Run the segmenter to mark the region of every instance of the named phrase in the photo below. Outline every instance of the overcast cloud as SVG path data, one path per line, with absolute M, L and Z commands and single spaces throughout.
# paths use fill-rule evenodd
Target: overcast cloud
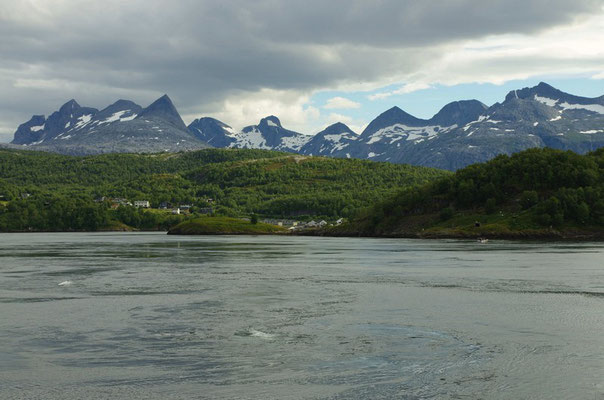
M 144 106 L 165 92 L 169 94 L 186 121 L 209 114 L 238 128 L 268 114 L 277 114 L 287 127 L 311 133 L 321 122 L 334 119 L 334 112 L 321 110 L 310 102 L 313 93 L 323 90 L 371 90 L 400 82 L 399 94 L 436 83 L 496 82 L 540 74 L 603 74 L 604 54 L 601 43 L 603 28 L 603 0 L 538 0 L 348 1 L 190 0 L 68 1 L 0 0 L 0 141 L 9 141 L 18 124 L 26 121 L 33 114 L 48 114 L 72 97 L 81 104 L 101 108 L 120 98 L 128 98 Z M 358 104 L 340 97 L 330 103 L 331 108 L 356 108 Z

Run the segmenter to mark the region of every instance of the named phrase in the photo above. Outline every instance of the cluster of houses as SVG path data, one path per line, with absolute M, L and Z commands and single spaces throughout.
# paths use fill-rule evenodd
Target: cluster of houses
M 331 222 L 324 220 L 317 221 L 313 220 L 305 222 L 288 219 L 267 219 L 260 220 L 264 223 L 284 227 L 293 230 L 313 229 L 328 226 L 334 226 L 341 225 L 344 221 L 343 217 Z M 116 209 L 121 206 L 130 206 L 138 208 L 151 208 L 151 204 L 149 200 L 136 200 L 132 202 L 125 198 L 111 198 L 103 196 L 95 199 L 96 202 L 110 202 L 111 208 Z M 159 204 L 158 209 L 163 210 L 171 210 L 174 215 L 186 214 L 190 212 L 192 205 L 183 203 L 175 204 L 164 201 Z M 201 214 L 214 214 L 214 207 L 195 208 L 195 212 Z M 202 199 L 209 204 L 213 204 L 213 198 Z
M 281 226 L 286 227 L 290 230 L 297 230 L 313 228 L 320 228 L 329 225 L 331 226 L 340 225 L 344 222 L 344 218 L 340 218 L 333 223 L 329 223 L 324 220 L 317 221 L 313 220 L 306 222 L 297 221 L 284 219 L 263 219 L 261 222 L 273 225 Z
M 111 204 L 111 208 L 116 209 L 121 206 L 132 206 L 138 208 L 151 208 L 151 203 L 147 200 L 136 200 L 132 202 L 124 198 L 110 198 L 102 196 L 95 199 L 96 202 L 103 202 L 107 201 Z M 179 215 L 183 213 L 188 213 L 193 205 L 180 203 L 181 204 L 173 204 L 169 202 L 160 202 L 158 209 L 165 210 L 172 210 L 172 214 Z M 195 210 L 202 214 L 213 214 L 213 207 L 205 207 Z

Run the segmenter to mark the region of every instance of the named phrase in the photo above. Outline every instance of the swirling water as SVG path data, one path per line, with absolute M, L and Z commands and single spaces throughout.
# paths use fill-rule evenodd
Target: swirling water
M 158 233 L 0 234 L 0 399 L 91 399 L 122 398 L 169 399 L 443 399 L 453 398 L 524 399 L 604 399 L 604 245 L 599 243 L 526 243 L 495 240 L 483 245 L 474 241 L 325 238 L 262 236 L 176 237 Z

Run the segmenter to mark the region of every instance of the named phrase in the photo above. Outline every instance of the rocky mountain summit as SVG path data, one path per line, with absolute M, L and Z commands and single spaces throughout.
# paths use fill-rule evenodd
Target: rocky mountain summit
M 67 154 L 90 154 L 120 152 L 149 152 L 193 150 L 209 147 L 206 143 L 191 134 L 168 96 L 164 95 L 145 108 L 127 100 L 119 100 L 102 110 L 80 106 L 75 100 L 71 100 L 47 118 L 40 115 L 33 116 L 29 121 L 19 126 L 15 134 L 12 144 L 23 145 L 36 150 L 52 151 Z
M 336 123 L 313 135 L 309 135 L 286 129 L 276 116 L 266 116 L 256 125 L 250 125 L 238 132 L 224 122 L 208 117 L 195 119 L 187 128 L 169 97 L 164 95 L 145 109 L 128 100 L 121 100 L 100 111 L 93 108 L 82 107 L 72 99 L 47 118 L 37 114 L 17 129 L 12 144 L 31 148 L 71 154 L 85 154 L 111 152 L 148 152 L 192 150 L 206 147 L 267 149 L 304 154 L 350 158 L 358 158 L 435 167 L 454 170 L 473 163 L 486 161 L 500 154 L 509 154 L 533 147 L 548 147 L 584 153 L 604 146 L 604 97 L 588 98 L 568 94 L 542 82 L 536 86 L 510 91 L 502 103 L 497 103 L 489 107 L 476 100 L 455 101 L 446 105 L 430 119 L 420 119 L 397 107 L 387 110 L 372 120 L 359 136 L 343 123 Z

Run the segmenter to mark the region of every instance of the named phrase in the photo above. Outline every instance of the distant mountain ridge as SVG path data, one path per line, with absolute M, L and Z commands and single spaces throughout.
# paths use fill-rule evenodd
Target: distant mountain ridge
M 454 170 L 476 162 L 484 162 L 500 154 L 509 154 L 533 147 L 547 147 L 584 153 L 604 146 L 604 96 L 589 98 L 571 95 L 542 82 L 536 86 L 510 91 L 502 102 L 489 107 L 477 100 L 462 100 L 449 103 L 429 119 L 418 118 L 397 107 L 385 111 L 370 122 L 360 135 L 342 123 L 337 123 L 312 136 L 284 128 L 276 116 L 263 117 L 259 123 L 236 131 L 227 124 L 210 117 L 198 118 L 186 127 L 169 97 L 164 95 L 145 109 L 127 100 L 121 100 L 100 111 L 93 108 L 82 107 L 73 100 L 69 101 L 47 119 L 37 114 L 17 129 L 12 143 L 42 150 L 79 154 L 110 152 L 145 152 L 189 150 L 206 147 L 267 149 L 311 155 L 366 159 L 418 165 Z
M 129 100 L 119 100 L 100 111 L 94 108 L 82 107 L 74 100 L 67 101 L 58 111 L 51 114 L 47 119 L 41 115 L 37 115 L 19 127 L 15 133 L 12 144 L 23 145 L 33 149 L 57 152 L 67 154 L 90 154 L 120 152 L 150 152 L 192 150 L 210 147 L 210 146 L 190 133 L 168 95 L 164 95 L 145 108 Z

